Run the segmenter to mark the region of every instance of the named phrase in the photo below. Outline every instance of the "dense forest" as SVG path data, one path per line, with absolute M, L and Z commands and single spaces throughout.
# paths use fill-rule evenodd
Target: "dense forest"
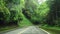
M 48 26 L 57 26 L 57 27 L 60 27 L 60 0 L 46 0 L 45 2 L 44 0 L 38 2 L 38 0 L 0 0 L 0 27 L 3 26 L 5 27 L 6 26 L 16 25 L 16 26 L 19 26 L 19 24 L 21 23 L 21 21 L 23 21 L 24 20 L 24 17 L 29 20 L 31 23 L 35 25 L 48 25 Z M 44 1 L 44 2 L 43 1 Z

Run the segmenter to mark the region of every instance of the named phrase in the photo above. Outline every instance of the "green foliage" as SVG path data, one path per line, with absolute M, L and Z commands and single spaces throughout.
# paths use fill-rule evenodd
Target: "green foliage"
M 0 22 L 1 26 L 4 21 L 4 23 L 8 23 L 9 22 L 10 14 L 10 13 L 7 7 L 5 7 L 5 2 L 2 0 L 0 0 Z
M 5 9 L 1 8 L 3 9 L 0 9 L 0 13 L 1 17 L 0 19 L 5 20 L 6 18 L 6 22 L 9 18 L 9 16 L 10 14 L 6 8 Z
M 47 19 L 47 21 L 49 25 L 60 26 L 59 21 L 60 23 L 60 14 L 59 16 L 60 12 L 60 4 L 59 6 L 60 1 L 59 3 L 60 0 L 55 0 L 47 2 L 50 4 L 48 4 L 50 9 Z
M 36 20 L 38 21 L 36 16 L 37 16 L 37 13 L 36 13 L 37 11 L 36 10 L 38 9 L 38 1 L 37 0 L 25 0 L 25 11 L 24 12 L 26 14 L 25 16 L 28 18 L 30 21 L 35 22 Z M 35 16 L 36 15 L 36 16 Z
M 18 25 L 18 22 L 19 24 L 22 19 L 22 10 L 20 10 L 24 7 L 20 5 L 24 5 L 24 4 L 20 2 L 24 2 L 20 0 L 15 1 L 17 0 L 9 0 L 11 1 L 7 0 L 0 0 L 0 24 L 4 25 L 2 24 L 6 25 L 4 24 L 8 25 L 7 24 L 13 25 L 14 24 Z M 4 23 L 1 23 L 2 22 Z
M 0 0 L 0 20 L 0 24 L 2 24 L 1 22 L 3 22 L 3 24 L 11 24 L 9 25 L 13 24 L 12 23 L 17 25 L 18 23 L 22 23 L 19 21 L 23 20 L 24 22 L 23 18 L 24 19 L 23 17 L 25 17 L 29 19 L 33 24 L 46 24 L 51 25 L 60 26 L 60 22 L 59 24 L 60 20 L 60 14 L 59 16 L 60 12 L 59 13 L 60 9 L 60 5 L 58 4 L 60 4 L 59 0 L 48 0 L 44 2 L 39 5 L 38 1 L 36 0 Z M 57 13 L 57 17 L 56 15 Z M 24 15 L 26 16 L 23 16 Z M 53 19 L 53 17 L 54 17 L 54 18 Z
M 47 2 L 44 2 L 38 6 L 35 13 L 35 10 L 34 13 L 32 17 L 32 21 L 36 23 L 34 24 L 46 24 L 46 19 L 50 9 Z

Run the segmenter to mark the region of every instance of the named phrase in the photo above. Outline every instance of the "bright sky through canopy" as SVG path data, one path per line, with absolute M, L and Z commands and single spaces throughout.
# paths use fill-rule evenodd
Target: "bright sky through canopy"
M 47 0 L 38 0 L 39 4 L 40 4 L 46 1 Z

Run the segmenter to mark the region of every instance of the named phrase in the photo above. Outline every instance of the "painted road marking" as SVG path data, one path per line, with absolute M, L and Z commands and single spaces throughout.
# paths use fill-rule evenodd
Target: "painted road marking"
M 31 28 L 29 27 L 27 28 L 26 28 L 19 33 L 17 34 L 21 34 L 27 30 Z M 40 29 L 48 34 L 51 34 L 49 32 L 45 31 L 45 30 L 40 28 Z
M 17 34 L 21 34 L 25 31 L 29 29 L 30 28 L 27 28 L 25 29 L 19 33 Z
M 41 28 L 40 29 L 48 34 L 50 34 L 50 33 Z

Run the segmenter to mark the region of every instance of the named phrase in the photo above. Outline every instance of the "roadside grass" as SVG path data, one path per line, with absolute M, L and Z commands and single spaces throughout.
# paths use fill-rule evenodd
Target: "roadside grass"
M 50 26 L 41 26 L 39 27 L 47 31 L 51 34 L 60 34 L 60 27 L 56 27 L 52 26 L 54 27 Z
M 0 27 L 0 33 L 7 31 L 9 31 L 13 29 L 16 29 L 18 27 L 15 25 L 11 26 Z
M 20 24 L 19 22 L 19 27 L 25 27 L 33 25 L 23 14 L 23 20 L 22 20 Z

